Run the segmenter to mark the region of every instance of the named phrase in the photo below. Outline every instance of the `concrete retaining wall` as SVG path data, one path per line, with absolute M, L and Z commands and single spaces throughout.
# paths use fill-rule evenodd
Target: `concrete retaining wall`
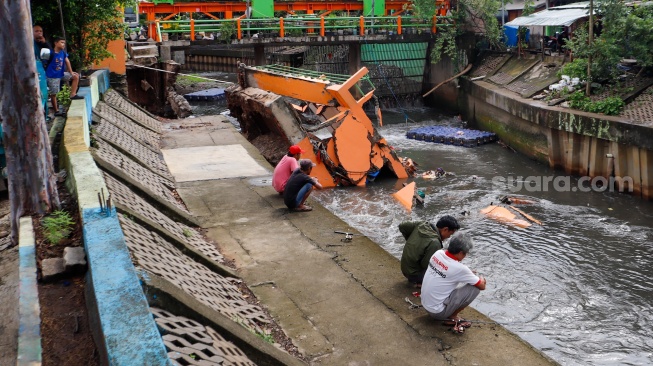
M 80 88 L 79 94 L 86 99 L 72 101 L 63 135 L 62 151 L 60 161 L 68 173 L 67 185 L 70 191 L 77 196 L 83 227 L 84 245 L 89 265 L 87 284 L 87 302 L 94 338 L 100 352 L 103 364 L 116 365 L 171 365 L 164 344 L 155 324 L 125 243 L 123 233 L 114 210 L 108 213 L 101 211 L 97 193 L 108 194 L 103 178 L 90 153 L 89 126 L 92 114 L 91 107 L 98 103 L 100 95 L 106 91 L 109 85 L 109 72 L 104 70 L 94 73 L 91 77 L 91 87 Z
M 624 122 L 621 118 L 547 106 L 544 102 L 523 99 L 511 92 L 486 82 L 479 81 L 475 82 L 462 78 L 460 84 L 462 91 L 459 105 L 464 118 L 478 128 L 497 133 L 501 139 L 520 152 L 537 160 L 547 163 L 553 168 L 562 169 L 568 174 L 595 177 L 601 176 L 608 179 L 612 176 L 616 177 L 615 190 L 630 192 L 647 199 L 653 199 L 653 136 L 649 127 Z

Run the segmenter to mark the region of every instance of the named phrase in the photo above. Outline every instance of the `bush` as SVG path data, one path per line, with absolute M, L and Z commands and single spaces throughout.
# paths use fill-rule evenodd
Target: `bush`
M 594 113 L 602 113 L 608 115 L 617 115 L 621 113 L 625 105 L 624 101 L 618 97 L 608 97 L 603 100 L 594 102 L 581 91 L 577 91 L 569 96 L 568 101 L 571 108 Z
M 559 70 L 556 77 L 560 78 L 564 75 L 567 75 L 572 78 L 578 78 L 581 80 L 587 80 L 587 59 L 576 59 L 569 63 L 564 64 L 560 71 Z
M 60 243 L 60 241 L 70 235 L 72 228 L 75 223 L 69 213 L 65 211 L 59 210 L 52 213 L 48 216 L 42 219 L 41 224 L 42 225 L 45 237 L 51 245 L 56 245 Z
M 70 105 L 71 101 L 70 96 L 71 92 L 71 88 L 67 85 L 63 85 L 63 86 L 57 94 L 56 97 L 59 105 L 62 106 L 66 107 Z

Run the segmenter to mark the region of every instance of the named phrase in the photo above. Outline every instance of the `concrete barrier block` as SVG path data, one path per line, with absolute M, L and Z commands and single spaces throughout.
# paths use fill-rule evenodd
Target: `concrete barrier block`
M 78 116 L 84 118 L 84 122 L 88 124 L 88 116 L 89 114 L 87 110 L 87 104 L 85 100 L 72 100 L 69 108 L 67 112 L 67 117 Z M 83 87 L 79 89 L 84 89 Z
M 42 275 L 41 279 L 44 281 L 50 281 L 55 279 L 65 272 L 64 259 L 62 258 L 47 258 L 42 261 L 41 264 Z
M 90 292 L 94 306 L 89 306 L 89 312 L 93 323 L 98 326 L 93 327 L 95 339 L 105 364 L 114 365 L 172 365 L 151 313 L 129 254 L 115 210 L 108 216 L 97 208 L 85 209 L 82 213 L 84 244 L 88 259 Z
M 152 56 L 157 57 L 159 56 L 158 47 L 155 45 L 145 45 L 143 46 L 139 46 L 131 47 L 131 54 L 132 58 L 142 56 Z
M 19 289 L 19 321 L 18 340 L 17 365 L 41 365 L 40 309 L 38 295 L 36 274 L 37 272 L 35 250 L 35 241 L 31 217 L 22 217 L 19 222 L 20 226 L 19 231 L 19 274 L 20 278 Z
M 158 61 L 156 56 L 136 56 L 132 58 L 133 62 L 138 65 L 149 66 L 154 64 Z
M 65 271 L 71 273 L 80 273 L 84 271 L 86 266 L 85 252 L 83 247 L 65 247 L 63 257 Z
M 90 138 L 86 132 L 84 117 L 78 116 L 67 116 L 63 134 L 63 143 L 65 150 L 71 153 L 83 151 L 87 151 L 90 144 Z
M 92 157 L 87 151 L 69 154 L 65 159 L 67 164 L 65 167 L 68 173 L 68 177 L 66 183 L 70 191 L 76 194 L 80 211 L 87 209 L 94 208 L 99 211 L 98 193 L 104 192 L 106 198 L 108 195 L 108 190 L 102 177 L 101 173 Z

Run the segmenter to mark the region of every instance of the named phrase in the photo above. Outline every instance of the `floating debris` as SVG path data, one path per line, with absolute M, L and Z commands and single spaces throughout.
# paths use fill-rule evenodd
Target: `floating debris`
M 407 132 L 406 136 L 410 139 L 421 140 L 430 142 L 469 147 L 473 147 L 488 143 L 490 143 L 498 140 L 497 135 L 494 133 L 476 130 L 465 129 L 443 126 L 427 126 L 414 129 Z

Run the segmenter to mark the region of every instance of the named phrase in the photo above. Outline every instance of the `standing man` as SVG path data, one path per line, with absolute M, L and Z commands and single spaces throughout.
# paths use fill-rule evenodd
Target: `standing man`
M 453 236 L 447 249 L 438 250 L 430 259 L 429 266 L 424 278 L 421 294 L 421 301 L 424 308 L 431 317 L 440 320 L 445 320 L 445 324 L 452 325 L 455 332 L 461 333 L 472 324 L 457 315 L 470 304 L 486 286 L 486 279 L 478 276 L 461 262 L 471 250 L 473 246 L 472 238 L 463 232 Z
M 288 208 L 294 211 L 311 211 L 313 208 L 304 204 L 314 188 L 319 189 L 323 188 L 316 178 L 308 176 L 315 165 L 310 159 L 300 159 L 299 164 L 300 168 L 294 171 L 287 182 L 284 192 L 284 202 Z
M 298 162 L 301 156 L 305 151 L 301 149 L 298 145 L 291 145 L 287 154 L 279 161 L 274 170 L 272 181 L 272 185 L 279 194 L 283 194 L 287 182 L 291 175 L 299 166 Z
M 401 270 L 410 283 L 421 286 L 424 276 L 429 264 L 429 260 L 436 251 L 443 248 L 442 242 L 451 236 L 456 231 L 461 227 L 453 216 L 446 215 L 439 219 L 435 226 L 428 221 L 412 222 L 405 222 L 399 225 L 399 229 L 401 233 L 406 241 L 402 254 L 401 261 Z
M 56 37 L 54 43 L 54 49 L 49 63 L 46 69 L 46 73 L 48 80 L 49 93 L 55 114 L 55 116 L 64 116 L 63 112 L 59 110 L 56 95 L 60 90 L 61 81 L 67 82 L 72 80 L 70 99 L 83 99 L 83 97 L 76 95 L 79 81 L 79 74 L 73 72 L 73 70 L 65 50 L 66 42 L 64 38 Z
M 41 94 L 41 99 L 44 109 L 45 116 L 47 120 L 48 114 L 47 103 L 48 95 L 47 78 L 43 62 L 42 62 L 40 54 L 42 48 L 51 49 L 45 38 L 43 32 L 43 28 L 39 25 L 33 25 L 34 49 L 36 63 L 39 80 L 39 86 Z

